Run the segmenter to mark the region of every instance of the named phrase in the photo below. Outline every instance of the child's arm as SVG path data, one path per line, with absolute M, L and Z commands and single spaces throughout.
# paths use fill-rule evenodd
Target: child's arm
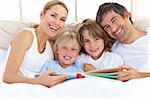
M 85 63 L 84 66 L 83 70 L 84 68 L 84 72 L 88 72 L 89 71 L 97 69 L 92 65 L 87 63 Z

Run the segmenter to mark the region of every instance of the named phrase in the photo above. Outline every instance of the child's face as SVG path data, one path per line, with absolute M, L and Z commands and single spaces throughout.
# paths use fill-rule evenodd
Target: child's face
M 98 37 L 96 38 L 92 37 L 89 35 L 89 31 L 87 30 L 85 30 L 85 32 L 84 30 L 82 34 L 83 38 L 83 43 L 85 51 L 94 59 L 98 59 L 101 55 L 104 49 L 104 40 Z
M 65 40 L 61 41 L 61 42 L 58 46 L 57 50 L 56 51 L 60 65 L 65 68 L 66 67 L 67 67 L 73 64 L 78 56 L 79 55 L 79 51 L 80 51 L 78 42 L 75 40 Z

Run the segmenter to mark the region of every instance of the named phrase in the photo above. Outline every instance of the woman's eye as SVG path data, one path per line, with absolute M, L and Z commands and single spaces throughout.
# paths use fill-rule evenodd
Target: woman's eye
M 65 19 L 61 19 L 61 21 L 65 22 L 67 20 Z
M 51 16 L 55 18 L 56 18 L 56 15 L 52 14 L 49 16 Z

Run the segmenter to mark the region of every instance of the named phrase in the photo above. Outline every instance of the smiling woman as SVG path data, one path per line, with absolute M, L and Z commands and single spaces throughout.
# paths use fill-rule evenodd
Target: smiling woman
M 3 77 L 3 81 L 7 83 L 22 83 L 39 84 L 44 85 L 49 87 L 64 81 L 67 77 L 66 75 L 56 77 L 54 81 L 54 78 L 50 77 L 49 74 L 52 74 L 56 72 L 52 71 L 49 71 L 44 73 L 40 76 L 35 78 L 35 76 L 40 72 L 38 72 L 43 65 L 47 59 L 53 59 L 53 52 L 51 47 L 52 47 L 49 41 L 53 41 L 53 38 L 55 38 L 59 31 L 64 27 L 66 18 L 68 14 L 68 10 L 66 6 L 63 2 L 56 0 L 52 0 L 54 1 L 47 2 L 40 14 L 40 18 L 41 20 L 39 25 L 35 28 L 29 28 L 23 29 L 17 33 L 17 34 L 10 43 L 9 45 L 8 52 L 8 56 L 6 59 L 6 68 Z

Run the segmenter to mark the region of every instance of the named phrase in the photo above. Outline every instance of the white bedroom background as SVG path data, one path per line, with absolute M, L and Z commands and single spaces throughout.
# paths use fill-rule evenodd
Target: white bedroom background
M 117 2 L 125 6 L 131 14 L 133 19 L 134 20 L 146 18 L 150 18 L 150 8 L 149 3 L 150 5 L 150 0 L 61 0 L 64 1 L 67 6 L 68 6 L 69 12 L 67 23 L 79 22 L 86 18 L 90 18 L 95 19 L 96 13 L 98 9 L 99 5 L 105 2 Z M 43 7 L 46 2 L 51 1 L 49 0 L 0 0 L 0 20 L 11 20 L 16 21 L 33 22 L 38 23 L 40 20 L 39 16 L 41 11 Z
M 19 0 L 0 0 L 0 20 L 9 20 L 20 21 L 20 11 Z
M 150 0 L 132 0 L 132 8 L 131 6 L 132 10 L 132 13 L 131 13 L 134 20 L 142 19 L 147 18 L 149 18 L 150 20 Z
M 86 18 L 91 18 L 95 19 L 96 15 L 99 5 L 104 3 L 107 2 L 113 2 L 111 1 L 116 2 L 123 4 L 130 12 L 131 10 L 131 0 L 77 0 L 77 10 L 78 20 L 76 21 L 80 21 L 85 19 Z

